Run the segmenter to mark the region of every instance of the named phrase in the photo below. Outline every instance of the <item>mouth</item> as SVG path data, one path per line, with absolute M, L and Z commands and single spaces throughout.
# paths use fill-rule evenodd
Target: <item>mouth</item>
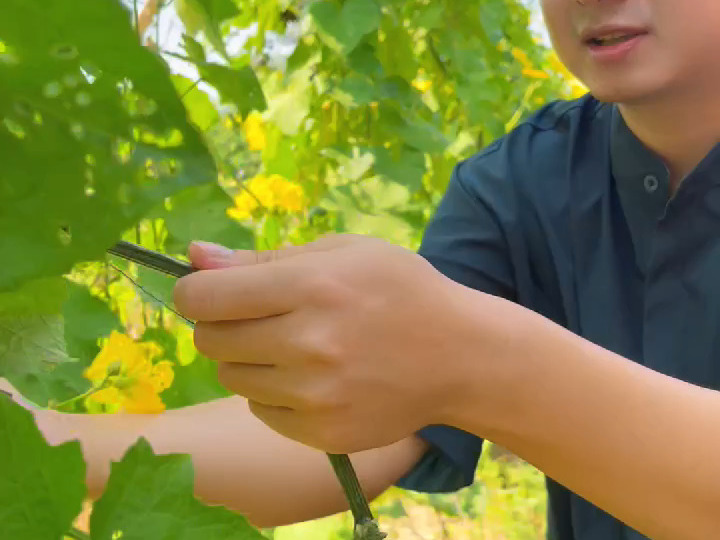
M 645 29 L 633 28 L 606 27 L 604 28 L 598 28 L 583 34 L 583 42 L 592 47 L 609 47 L 619 45 L 630 41 L 638 37 L 648 33 Z

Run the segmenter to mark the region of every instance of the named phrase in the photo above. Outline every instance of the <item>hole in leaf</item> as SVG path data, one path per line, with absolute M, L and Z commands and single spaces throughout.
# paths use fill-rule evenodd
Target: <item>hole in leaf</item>
M 176 159 L 164 159 L 156 163 L 156 167 L 158 172 L 161 176 L 173 176 L 179 173 L 181 169 L 180 165 Z
M 66 44 L 57 44 L 53 45 L 50 51 L 51 55 L 61 60 L 70 60 L 75 59 L 78 55 L 78 51 L 77 47 L 71 44 L 64 43 Z
M 58 234 L 57 234 L 59 242 L 64 246 L 69 246 L 72 241 L 72 237 L 69 226 L 61 226 L 58 230 Z
M 122 103 L 127 113 L 132 117 L 149 117 L 156 113 L 158 109 L 157 103 L 152 99 L 144 96 L 136 92 L 130 90 L 124 92 Z
M 77 74 L 73 73 L 68 73 L 63 76 L 62 81 L 64 86 L 70 89 L 73 89 L 79 85 L 81 80 Z
M 145 173 L 146 177 L 153 179 L 159 179 L 159 173 L 156 165 L 151 158 L 147 158 L 145 164 Z
M 23 140 L 26 136 L 26 132 L 22 125 L 16 121 L 10 118 L 5 117 L 3 120 L 3 123 L 8 131 L 17 138 Z
M 88 83 L 92 85 L 97 79 L 101 74 L 101 72 L 95 65 L 85 63 L 80 66 L 80 70 L 83 76 Z
M 42 115 L 38 112 L 34 112 L 32 120 L 35 125 L 41 126 L 43 123 Z
M 132 152 L 133 147 L 131 143 L 122 139 L 116 139 L 113 145 L 112 151 L 113 155 L 118 162 L 122 164 L 126 164 L 130 159 Z
M 133 136 L 135 141 L 153 145 L 159 148 L 170 148 L 179 146 L 183 144 L 184 137 L 182 132 L 179 129 L 175 128 L 168 130 L 165 134 L 160 134 L 152 131 L 141 125 L 137 125 L 133 127 Z
M 87 197 L 91 197 L 95 195 L 96 191 L 94 186 L 94 182 L 93 171 L 90 169 L 86 169 L 85 173 L 86 179 L 86 183 L 84 187 L 84 192 Z
M 78 106 L 82 107 L 86 107 L 90 105 L 92 101 L 92 99 L 89 93 L 83 91 L 79 91 L 75 96 L 75 102 Z
M 42 91 L 43 96 L 49 99 L 57 98 L 62 92 L 62 85 L 57 81 L 52 81 L 45 84 Z
M 90 167 L 94 167 L 96 164 L 96 159 L 94 155 L 92 154 L 86 154 L 85 157 L 85 163 Z
M 79 123 L 74 123 L 70 126 L 70 130 L 71 134 L 77 139 L 80 140 L 84 138 L 85 133 L 85 129 L 83 125 Z

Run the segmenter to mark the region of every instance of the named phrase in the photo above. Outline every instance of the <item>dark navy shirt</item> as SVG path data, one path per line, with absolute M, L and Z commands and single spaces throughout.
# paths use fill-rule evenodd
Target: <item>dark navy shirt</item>
M 446 192 L 425 234 L 419 252 L 445 275 L 469 287 L 512 300 L 548 318 L 592 342 L 657 371 L 703 386 L 720 390 L 720 146 L 715 148 L 683 181 L 674 195 L 670 196 L 668 172 L 662 161 L 639 141 L 627 127 L 615 105 L 598 102 L 589 95 L 577 100 L 551 103 L 507 135 L 456 167 Z M 429 426 L 418 434 L 431 444 L 431 450 L 397 485 L 408 489 L 430 492 L 449 492 L 471 484 L 482 447 L 482 439 L 449 426 Z M 548 537 L 553 540 L 637 540 L 645 538 L 548 477 Z M 635 444 L 630 433 L 624 444 Z

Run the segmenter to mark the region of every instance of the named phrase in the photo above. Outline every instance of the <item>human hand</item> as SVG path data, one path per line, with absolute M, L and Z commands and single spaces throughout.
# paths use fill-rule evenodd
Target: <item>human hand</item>
M 331 235 L 307 245 L 267 252 L 231 251 L 199 243 L 192 245 L 188 255 L 199 271 L 179 280 L 175 289 L 175 305 L 184 316 L 197 321 L 194 336 L 197 350 L 219 362 L 219 379 L 229 390 L 248 398 L 252 412 L 278 433 L 327 452 L 348 453 L 390 444 L 427 425 L 445 422 L 445 412 L 467 383 L 463 370 L 476 352 L 468 350 L 469 337 L 478 332 L 468 321 L 466 309 L 471 291 L 445 277 L 418 254 L 374 238 L 351 235 Z

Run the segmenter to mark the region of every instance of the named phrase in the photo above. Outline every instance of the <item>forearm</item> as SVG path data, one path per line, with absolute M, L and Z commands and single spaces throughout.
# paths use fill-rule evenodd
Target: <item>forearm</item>
M 509 448 L 567 487 L 654 539 L 705 539 L 715 537 L 720 529 L 720 459 L 720 393 L 696 387 L 654 372 L 599 347 L 530 312 L 525 312 L 514 321 L 524 332 L 524 339 L 516 344 L 515 359 L 491 374 L 501 380 L 505 396 L 494 395 L 495 403 L 503 409 L 497 415 L 501 422 L 493 426 L 479 425 L 477 412 L 489 402 L 469 404 L 457 420 L 459 427 L 486 435 Z
M 298 444 L 273 432 L 251 414 L 244 398 L 232 397 L 201 405 L 168 411 L 160 415 L 67 415 L 43 412 L 38 415 L 38 424 L 53 444 L 74 438 L 81 441 L 88 466 L 87 480 L 91 496 L 96 497 L 101 493 L 109 473 L 110 462 L 119 460 L 126 449 L 141 436 L 147 438 L 156 453 L 187 453 L 192 455 L 196 474 L 195 494 L 206 503 L 224 505 L 248 517 L 253 524 L 262 527 L 275 526 L 307 520 L 346 510 L 347 504 L 325 454 Z M 368 498 L 374 498 L 405 473 L 422 454 L 424 444 L 415 439 L 407 439 L 388 447 L 355 454 L 352 458 Z

